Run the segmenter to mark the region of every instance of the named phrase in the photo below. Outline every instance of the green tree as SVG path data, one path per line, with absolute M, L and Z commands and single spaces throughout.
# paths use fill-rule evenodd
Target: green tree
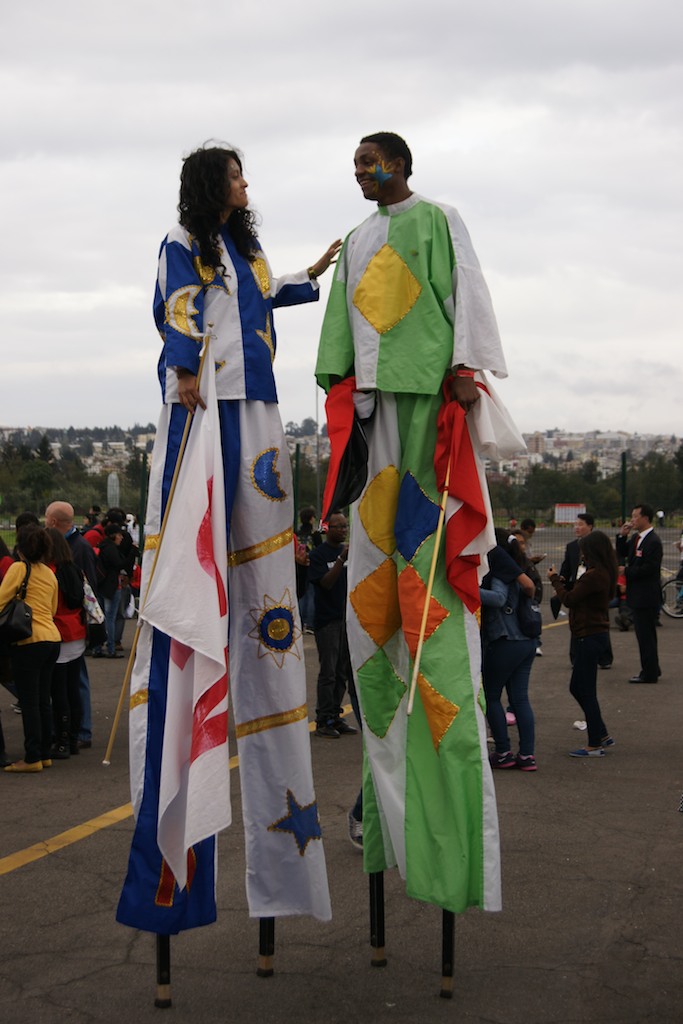
M 26 492 L 32 503 L 38 505 L 42 503 L 50 493 L 53 487 L 54 479 L 54 474 L 51 466 L 43 461 L 36 459 L 25 465 L 21 471 L 19 481 L 22 488 Z

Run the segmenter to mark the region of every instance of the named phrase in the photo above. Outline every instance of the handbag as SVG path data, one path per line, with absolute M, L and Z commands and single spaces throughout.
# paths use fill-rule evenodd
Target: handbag
M 10 644 L 30 638 L 32 634 L 32 610 L 25 600 L 28 582 L 31 570 L 29 562 L 27 563 L 25 577 L 21 586 L 15 596 L 0 613 L 0 641 L 6 644 Z
M 104 613 L 87 579 L 83 577 L 83 589 L 84 593 L 83 600 L 83 605 L 86 615 L 87 624 L 100 624 L 104 622 Z

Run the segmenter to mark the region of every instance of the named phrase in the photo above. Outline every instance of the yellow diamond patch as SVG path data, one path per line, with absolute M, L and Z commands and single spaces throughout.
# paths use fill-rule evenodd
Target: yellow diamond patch
M 385 243 L 371 259 L 354 293 L 353 303 L 364 317 L 379 334 L 387 333 L 411 311 L 421 292 L 421 286 L 406 264 L 394 249 Z
M 394 525 L 398 500 L 400 479 L 397 468 L 391 465 L 385 467 L 376 475 L 367 488 L 359 506 L 359 516 L 369 538 L 384 554 L 391 556 L 397 546 L 394 534 Z
M 435 749 L 438 753 L 440 744 L 460 710 L 459 706 L 450 701 L 441 694 L 426 680 L 422 674 L 418 672 L 418 687 Z

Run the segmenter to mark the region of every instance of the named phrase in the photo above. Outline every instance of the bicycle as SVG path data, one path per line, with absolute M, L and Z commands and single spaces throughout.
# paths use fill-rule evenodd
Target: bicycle
M 674 618 L 683 618 L 683 579 L 669 570 L 662 570 L 662 576 L 664 580 L 661 585 L 662 605 L 662 609 L 667 616 Z

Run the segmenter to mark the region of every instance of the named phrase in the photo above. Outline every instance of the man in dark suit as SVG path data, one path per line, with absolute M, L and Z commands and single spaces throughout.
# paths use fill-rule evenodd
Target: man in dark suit
M 630 683 L 656 683 L 661 673 L 658 660 L 657 637 L 657 621 L 661 604 L 661 568 L 663 553 L 661 540 L 652 527 L 654 509 L 649 505 L 641 503 L 633 507 L 631 523 L 625 523 L 617 540 L 617 553 L 621 562 L 625 553 L 626 598 L 633 615 L 634 626 L 640 654 L 641 672 L 630 679 Z

